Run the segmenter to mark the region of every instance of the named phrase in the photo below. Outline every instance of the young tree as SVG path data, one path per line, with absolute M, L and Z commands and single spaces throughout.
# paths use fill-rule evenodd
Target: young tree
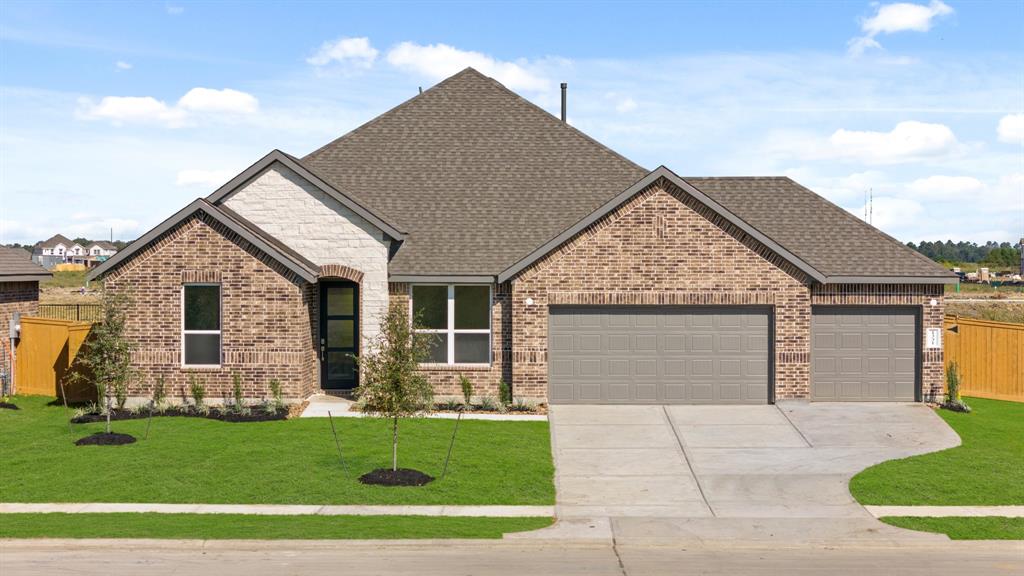
M 106 434 L 111 432 L 110 418 L 112 397 L 115 390 L 126 386 L 133 375 L 130 358 L 135 345 L 125 337 L 125 325 L 130 297 L 123 292 L 104 290 L 102 294 L 102 321 L 94 325 L 83 347 L 76 359 L 79 368 L 71 374 L 71 378 L 76 381 L 91 379 L 97 390 L 97 401 L 105 401 L 107 419 L 106 426 Z
M 393 306 L 382 320 L 380 333 L 371 346 L 369 353 L 355 358 L 360 371 L 359 397 L 367 414 L 392 419 L 393 471 L 397 471 L 397 455 L 399 419 L 427 412 L 433 407 L 433 390 L 424 375 L 418 371 L 418 364 L 427 360 L 434 335 L 416 331 L 404 306 Z

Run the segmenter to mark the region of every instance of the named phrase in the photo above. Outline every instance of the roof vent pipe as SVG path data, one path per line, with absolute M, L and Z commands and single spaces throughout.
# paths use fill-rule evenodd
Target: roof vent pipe
M 561 85 L 561 120 L 564 124 L 566 122 L 567 114 L 567 103 L 566 99 L 567 89 L 567 83 L 563 82 Z

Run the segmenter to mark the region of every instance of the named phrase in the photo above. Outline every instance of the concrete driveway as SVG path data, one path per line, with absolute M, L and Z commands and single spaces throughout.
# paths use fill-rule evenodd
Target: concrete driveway
M 878 462 L 957 446 L 960 438 L 930 409 L 920 404 L 893 404 L 781 402 L 773 406 L 552 406 L 550 416 L 555 463 L 559 518 L 601 518 L 622 519 L 621 525 L 641 526 L 627 519 L 787 519 L 795 529 L 806 530 L 810 519 L 862 519 L 865 526 L 879 526 L 851 496 L 847 488 L 849 479 L 861 470 Z

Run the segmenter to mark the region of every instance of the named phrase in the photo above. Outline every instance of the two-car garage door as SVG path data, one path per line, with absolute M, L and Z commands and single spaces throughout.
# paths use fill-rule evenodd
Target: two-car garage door
M 769 401 L 770 347 L 770 309 L 751 307 L 551 307 L 549 322 L 549 401 L 553 403 L 635 404 L 652 403 L 725 404 L 764 404 Z
M 693 404 L 763 404 L 772 400 L 771 387 L 771 309 L 755 307 L 702 307 L 684 306 L 604 307 L 551 307 L 549 321 L 549 401 L 554 404 L 647 404 L 662 403 Z M 810 398 L 816 401 L 915 401 L 917 394 L 920 362 L 919 309 L 908 307 L 861 307 L 815 306 L 811 317 Z

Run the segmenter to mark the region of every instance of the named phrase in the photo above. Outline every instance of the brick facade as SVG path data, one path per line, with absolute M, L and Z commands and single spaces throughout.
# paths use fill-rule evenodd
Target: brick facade
M 664 179 L 647 188 L 521 272 L 508 283 L 492 286 L 492 365 L 485 367 L 468 365 L 428 366 L 423 369 L 439 395 L 461 395 L 459 375 L 472 379 L 478 395 L 497 395 L 500 381 L 511 383 L 515 397 L 546 400 L 548 314 L 550 305 L 687 305 L 770 306 L 773 312 L 774 396 L 779 399 L 810 397 L 810 328 L 813 305 L 896 305 L 921 307 L 922 330 L 943 326 L 943 287 L 939 285 L 820 285 L 765 246 Z M 280 379 L 289 397 L 304 397 L 320 391 L 318 352 L 318 284 L 307 283 L 227 229 L 202 216 L 193 216 L 107 275 L 107 287 L 131 289 L 135 302 L 130 313 L 129 336 L 139 345 L 134 359 L 142 377 L 130 393 L 147 396 L 157 375 L 163 374 L 173 395 L 187 395 L 189 374 L 205 380 L 210 398 L 230 395 L 233 373 L 241 374 L 247 397 L 264 397 L 270 378 Z M 222 290 L 222 366 L 217 369 L 186 369 L 181 366 L 181 285 L 192 282 L 220 283 Z M 924 399 L 940 396 L 943 384 L 942 349 L 924 350 L 921 372 Z M 362 270 L 343 260 L 321 265 L 321 277 L 367 282 Z M 410 284 L 389 283 L 386 298 L 390 306 L 410 306 Z
M 137 346 L 133 361 L 141 376 L 130 388 L 130 395 L 150 395 L 157 376 L 164 375 L 169 396 L 187 397 L 190 375 L 205 382 L 208 398 L 229 397 L 232 387 L 232 374 L 240 374 L 246 397 L 269 397 L 268 383 L 273 378 L 280 380 L 286 396 L 304 398 L 320 389 L 316 347 L 318 312 L 316 285 L 307 283 L 220 224 L 203 216 L 192 216 L 109 274 L 105 281 L 108 289 L 128 291 L 132 302 L 128 316 L 127 335 Z M 182 368 L 182 286 L 191 282 L 218 283 L 221 287 L 222 309 L 222 363 L 220 368 Z
M 23 316 L 34 316 L 38 314 L 39 285 L 38 281 L 21 281 L 17 282 L 0 282 L 0 370 L 10 376 L 13 358 L 8 333 L 10 320 L 14 313 L 19 313 Z

